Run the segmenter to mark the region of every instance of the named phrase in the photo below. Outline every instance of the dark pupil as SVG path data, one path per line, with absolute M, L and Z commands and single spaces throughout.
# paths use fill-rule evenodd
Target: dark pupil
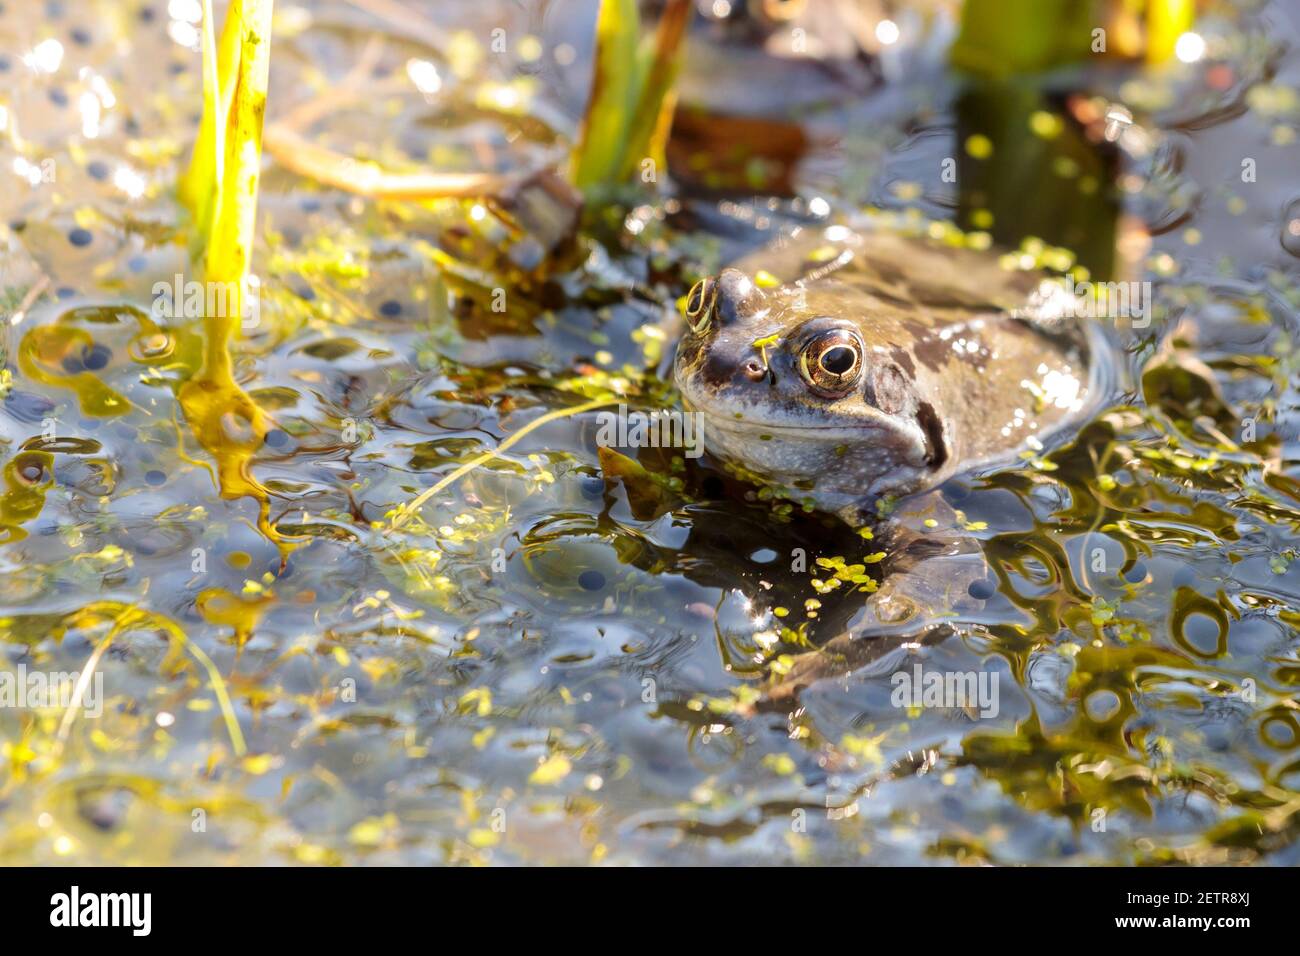
M 824 370 L 835 375 L 843 375 L 851 369 L 854 363 L 854 353 L 852 349 L 842 346 L 837 346 L 826 351 L 822 356 L 820 361 Z

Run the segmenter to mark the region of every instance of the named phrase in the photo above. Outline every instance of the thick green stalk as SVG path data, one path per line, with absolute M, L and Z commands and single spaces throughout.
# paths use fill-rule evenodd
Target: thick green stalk
M 691 8 L 690 0 L 669 0 L 650 50 L 640 50 L 640 18 L 635 0 L 602 0 L 597 23 L 592 89 L 578 144 L 571 157 L 570 176 L 572 183 L 585 192 L 604 187 L 620 185 L 631 179 L 646 159 L 659 167 L 663 164 L 662 145 L 675 102 L 673 89 L 678 71 L 681 45 Z
M 179 390 L 178 399 L 197 440 L 215 459 L 223 498 L 253 497 L 259 504 L 260 525 L 269 538 L 282 541 L 269 522 L 268 492 L 251 473 L 251 459 L 260 448 L 270 424 L 266 415 L 234 379 L 231 349 L 246 314 L 261 314 L 246 299 L 254 235 L 261 160 L 262 132 L 268 85 L 273 0 L 231 0 L 219 44 L 215 40 L 210 0 L 206 0 L 204 30 L 204 111 L 191 165 L 179 185 L 179 196 L 190 208 L 201 245 L 204 280 L 210 289 L 219 284 L 224 290 L 224 307 L 204 315 L 204 348 L 201 368 Z

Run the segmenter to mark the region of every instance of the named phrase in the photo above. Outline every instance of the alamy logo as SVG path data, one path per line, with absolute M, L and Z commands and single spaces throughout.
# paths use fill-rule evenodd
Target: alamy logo
M 1031 298 L 1027 312 L 1029 317 L 1049 320 L 1067 318 L 1094 319 L 1098 318 L 1127 319 L 1133 328 L 1143 329 L 1149 326 L 1152 316 L 1152 284 L 1148 281 L 1095 282 L 1076 280 L 1067 274 L 1063 282 L 1044 280 Z
M 74 706 L 82 708 L 86 717 L 99 718 L 103 711 L 103 673 L 95 672 L 92 679 L 84 679 L 81 673 L 28 671 L 25 665 L 18 664 L 16 671 L 0 670 L 0 707 L 34 709 L 52 708 L 67 709 Z
M 237 282 L 185 280 L 182 274 L 176 273 L 171 283 L 160 281 L 153 284 L 151 314 L 159 321 L 181 317 L 188 318 L 239 318 L 242 329 L 251 329 L 260 324 L 260 278 L 250 273 Z
M 999 676 L 996 672 L 980 671 L 924 671 L 918 663 L 911 673 L 899 671 L 892 675 L 891 704 L 897 708 L 955 708 L 978 711 L 980 718 L 997 717 L 999 710 Z
M 148 936 L 151 931 L 151 893 L 81 893 L 78 886 L 72 885 L 70 893 L 58 893 L 51 897 L 50 925 L 57 927 L 131 927 L 134 936 Z
M 598 413 L 599 429 L 595 440 L 600 447 L 613 448 L 669 448 L 682 447 L 686 458 L 699 458 L 703 452 L 703 413 L 672 410 L 657 410 L 650 412 L 630 412 L 625 404 L 619 404 L 617 413 L 608 411 Z

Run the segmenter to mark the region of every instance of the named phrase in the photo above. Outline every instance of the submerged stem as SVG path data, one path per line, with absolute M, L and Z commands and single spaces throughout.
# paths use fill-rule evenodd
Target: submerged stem
M 159 613 L 144 610 L 116 602 L 98 602 L 85 607 L 79 614 L 102 614 L 113 617 L 113 625 L 109 632 L 96 647 L 78 679 L 72 701 L 62 717 L 58 733 L 59 747 L 63 746 L 68 738 L 86 688 L 98 664 L 116 636 L 133 626 L 147 624 L 157 627 L 191 653 L 207 673 L 217 699 L 235 754 L 242 757 L 248 750 L 223 677 L 210 657 L 187 637 L 182 629 L 171 619 Z
M 615 397 L 592 400 L 569 408 L 552 410 L 531 421 L 506 438 L 495 448 L 479 455 L 461 465 L 411 501 L 400 506 L 391 513 L 390 530 L 397 530 L 409 520 L 434 496 L 467 474 L 493 458 L 497 457 L 534 430 L 551 421 L 609 405 L 617 404 L 621 399 Z

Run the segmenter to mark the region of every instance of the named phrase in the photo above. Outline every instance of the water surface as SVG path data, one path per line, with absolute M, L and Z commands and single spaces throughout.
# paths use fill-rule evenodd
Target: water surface
M 1286 230 L 1300 214 L 1300 21 L 1286 3 L 1250 4 L 1198 25 L 1211 44 L 1208 61 L 1161 70 L 1094 66 L 1019 93 L 964 86 L 942 66 L 943 19 L 861 91 L 851 77 L 810 99 L 798 167 L 785 185 L 747 167 L 770 192 L 657 200 L 593 225 L 572 247 L 508 235 L 493 211 L 468 202 L 372 203 L 268 166 L 260 204 L 260 319 L 235 348 L 235 377 L 275 423 L 249 463 L 286 548 L 259 531 L 256 501 L 225 498 L 176 398 L 203 351 L 202 322 L 152 317 L 153 284 L 187 272 L 187 230 L 170 193 L 198 119 L 200 76 L 182 4 L 86 2 L 6 3 L 0 15 L 0 100 L 8 126 L 0 234 L 10 373 L 0 420 L 5 485 L 0 504 L 0 655 L 6 669 L 101 672 L 106 700 L 101 718 L 0 708 L 0 861 L 8 863 L 965 863 L 1299 862 L 1300 786 L 1295 350 L 1298 240 Z M 744 706 L 783 657 L 831 638 L 864 596 L 831 581 L 833 558 L 855 563 L 875 549 L 851 530 L 669 451 L 643 450 L 638 473 L 597 454 L 595 411 L 552 419 L 440 491 L 413 517 L 395 510 L 543 414 L 599 398 L 649 411 L 676 401 L 654 372 L 670 345 L 655 326 L 703 271 L 790 228 L 851 219 L 869 206 L 906 229 L 945 219 L 1000 240 L 1040 205 L 1079 225 L 1075 252 L 1099 275 L 1128 268 L 1154 284 L 1157 321 L 1129 341 L 1129 390 L 1063 446 L 944 489 L 993 560 L 999 589 L 972 632 L 809 690 L 798 713 L 748 716 Z M 270 117 L 307 110 L 304 136 L 363 158 L 451 170 L 526 170 L 553 162 L 576 129 L 591 42 L 579 4 L 421 5 L 427 28 L 394 29 L 346 3 L 310 2 L 277 11 Z M 979 164 L 979 133 L 999 145 L 998 117 L 1079 114 L 1078 90 L 1133 111 L 1135 135 L 1084 151 L 1008 201 L 1006 168 Z M 916 659 L 929 668 L 999 675 L 999 715 L 892 707 L 890 673 Z M 1045 236 L 1022 253 L 1050 260 L 1070 236 Z M 433 63 L 439 89 L 418 91 L 408 65 Z M 944 177 L 945 158 L 957 160 L 964 189 Z M 494 26 L 506 29 L 507 52 L 492 52 Z

